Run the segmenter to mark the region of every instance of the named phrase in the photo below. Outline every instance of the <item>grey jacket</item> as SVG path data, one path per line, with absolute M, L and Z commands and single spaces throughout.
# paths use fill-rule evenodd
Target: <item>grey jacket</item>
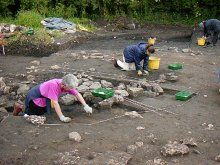
M 208 20 L 207 20 L 203 22 L 204 28 L 204 35 L 206 36 L 211 34 L 212 33 L 220 33 L 220 21 L 217 19 L 210 19 Z

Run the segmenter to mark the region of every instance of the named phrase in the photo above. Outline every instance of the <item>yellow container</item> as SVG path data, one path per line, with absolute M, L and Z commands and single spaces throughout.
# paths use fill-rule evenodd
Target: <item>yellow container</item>
M 204 46 L 205 44 L 205 39 L 203 38 L 198 38 L 197 41 L 199 46 Z
M 155 38 L 149 38 L 148 40 L 148 44 L 153 45 L 155 44 Z
M 148 66 L 150 70 L 155 70 L 159 69 L 160 62 L 160 58 L 156 57 L 149 57 L 149 65 Z

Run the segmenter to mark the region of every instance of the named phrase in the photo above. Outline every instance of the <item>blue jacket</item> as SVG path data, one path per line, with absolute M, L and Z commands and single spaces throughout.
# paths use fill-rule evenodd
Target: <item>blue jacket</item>
M 133 63 L 134 61 L 136 69 L 137 70 L 141 70 L 141 66 L 140 63 L 143 59 L 144 60 L 143 67 L 144 70 L 148 70 L 148 63 L 149 57 L 146 53 L 146 51 L 147 43 L 145 42 L 141 42 L 136 45 L 132 45 L 128 46 L 125 48 L 123 53 L 124 53 L 125 62 L 128 63 Z

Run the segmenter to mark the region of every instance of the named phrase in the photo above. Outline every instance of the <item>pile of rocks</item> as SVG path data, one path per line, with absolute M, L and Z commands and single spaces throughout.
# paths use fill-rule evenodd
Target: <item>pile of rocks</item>
M 6 24 L 2 23 L 1 25 L 0 23 L 0 33 L 1 33 L 5 34 L 6 38 L 8 33 L 9 34 L 17 31 L 21 31 L 25 29 L 25 27 L 21 26 L 17 26 L 13 24 Z
M 24 116 L 24 117 L 26 121 L 30 122 L 35 125 L 40 125 L 44 124 L 45 120 L 46 122 L 46 117 L 44 116 L 30 115 L 31 116 L 28 115 L 26 116 Z

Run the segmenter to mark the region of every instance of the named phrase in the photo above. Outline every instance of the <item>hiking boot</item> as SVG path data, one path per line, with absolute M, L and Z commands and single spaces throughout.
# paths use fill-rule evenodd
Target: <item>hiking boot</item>
M 16 116 L 18 116 L 19 113 L 22 112 L 23 108 L 23 104 L 16 102 L 15 101 L 14 106 L 13 115 Z

